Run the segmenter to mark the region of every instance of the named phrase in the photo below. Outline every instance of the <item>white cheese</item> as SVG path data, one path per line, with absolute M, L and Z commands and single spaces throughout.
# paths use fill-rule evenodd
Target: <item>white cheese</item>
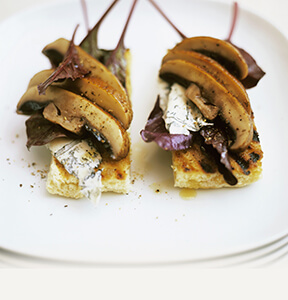
M 91 200 L 95 205 L 99 202 L 101 195 L 101 170 L 97 170 L 102 160 L 102 158 L 98 151 L 95 148 L 90 140 L 74 140 L 63 138 L 52 141 L 49 145 L 49 147 L 52 153 L 61 164 L 62 164 L 69 174 L 74 175 L 79 181 L 79 185 L 84 196 Z
M 204 117 L 200 111 L 185 95 L 185 88 L 175 82 L 167 94 L 167 86 L 163 83 L 161 83 L 161 87 L 165 89 L 163 93 L 159 94 L 160 98 L 160 106 L 164 113 L 163 117 L 165 122 L 165 125 L 170 134 L 180 134 L 189 135 L 189 131 L 199 131 L 201 127 L 207 125 L 211 125 L 211 123 L 207 123 Z
M 159 78 L 158 79 L 158 87 L 159 103 L 160 106 L 164 113 L 166 111 L 168 102 L 168 98 L 170 91 L 170 85 L 165 81 Z

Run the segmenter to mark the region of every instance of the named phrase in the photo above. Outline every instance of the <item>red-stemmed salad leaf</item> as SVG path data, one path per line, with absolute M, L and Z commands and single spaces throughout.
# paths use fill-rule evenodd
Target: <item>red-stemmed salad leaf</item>
M 159 104 L 160 101 L 158 97 L 154 107 L 148 118 L 145 128 L 140 132 L 142 139 L 146 142 L 150 142 L 155 141 L 158 145 L 158 146 L 165 150 L 171 151 L 176 150 L 183 150 L 188 148 L 191 146 L 193 139 L 193 134 L 188 135 L 178 134 L 170 134 L 166 128 L 165 123 L 163 117 L 163 112 Z
M 247 77 L 241 81 L 244 86 L 246 89 L 251 88 L 256 86 L 260 80 L 265 74 L 265 73 L 257 64 L 255 60 L 251 55 L 241 48 L 238 47 L 231 42 L 232 36 L 235 28 L 238 15 L 238 6 L 237 2 L 234 2 L 234 10 L 231 28 L 230 29 L 228 37 L 226 41 L 230 43 L 239 50 L 242 55 L 248 66 L 248 72 L 249 72 Z M 155 2 L 154 0 L 149 0 L 152 4 L 159 12 L 168 22 L 177 32 L 180 36 L 183 39 L 187 38 L 171 21 Z
M 192 132 L 188 135 L 180 134 L 170 134 L 165 126 L 165 122 L 163 118 L 163 112 L 159 104 L 160 100 L 159 95 L 154 106 L 154 107 L 149 116 L 144 129 L 140 132 L 142 139 L 146 142 L 155 142 L 161 148 L 165 150 L 173 151 L 189 149 L 193 144 L 195 140 L 200 140 L 203 146 L 206 147 L 212 157 L 213 161 L 215 161 L 218 167 L 219 172 L 221 173 L 228 184 L 233 185 L 237 184 L 237 180 L 233 174 L 229 158 L 228 147 L 228 138 L 225 131 L 219 126 L 203 126 L 199 132 Z
M 200 131 L 200 135 L 204 138 L 204 142 L 206 145 L 210 145 L 216 150 L 220 157 L 220 163 L 224 166 L 218 171 L 224 170 L 220 173 L 223 173 L 225 179 L 230 185 L 234 185 L 237 184 L 237 180 L 235 176 L 233 175 L 233 171 L 230 163 L 228 149 L 228 137 L 227 137 L 225 132 L 221 128 L 214 125 L 215 126 L 207 126 L 203 127 Z
M 240 48 L 231 42 L 232 36 L 234 32 L 235 27 L 238 15 L 238 6 L 237 2 L 234 2 L 234 9 L 232 23 L 228 37 L 226 41 L 233 45 L 241 54 L 246 62 L 248 66 L 248 76 L 241 81 L 245 88 L 248 89 L 256 86 L 260 80 L 265 74 L 265 73 L 258 65 L 253 57 L 247 52 L 244 49 Z
M 126 79 L 126 75 L 127 63 L 125 56 L 126 48 L 124 44 L 124 40 L 130 20 L 135 7 L 138 0 L 134 0 L 126 22 L 123 30 L 117 45 L 116 47 L 106 59 L 105 64 L 110 71 L 118 78 L 125 88 Z
M 26 127 L 27 141 L 26 145 L 29 150 L 33 146 L 41 146 L 47 144 L 57 138 L 64 137 L 70 137 L 75 136 L 63 128 L 59 125 L 53 123 L 47 120 L 43 117 L 42 113 L 38 112 L 33 114 L 30 118 L 26 120 Z
M 126 78 L 127 62 L 125 56 L 126 48 L 124 44 L 124 40 L 130 20 L 136 4 L 138 0 L 134 0 L 129 15 L 117 45 L 115 49 L 113 50 L 100 49 L 98 45 L 98 33 L 100 26 L 105 18 L 118 0 L 115 0 L 109 7 L 97 23 L 92 30 L 89 31 L 87 35 L 80 44 L 80 47 L 96 59 L 103 63 L 119 80 L 124 87 L 126 86 Z M 83 6 L 84 11 L 86 6 Z
M 40 95 L 45 93 L 46 89 L 54 82 L 65 79 L 69 78 L 74 81 L 78 78 L 82 78 L 91 71 L 85 69 L 81 64 L 77 51 L 74 44 L 74 39 L 76 31 L 78 27 L 78 25 L 74 31 L 74 32 L 67 51 L 62 61 L 52 74 L 42 83 L 38 85 L 38 91 Z
M 108 14 L 112 9 L 114 6 L 118 1 L 119 0 L 114 0 L 99 20 L 91 30 L 89 30 L 89 25 L 88 18 L 86 2 L 83 0 L 81 1 L 83 10 L 85 23 L 87 28 L 88 28 L 88 33 L 84 38 L 79 45 L 82 49 L 88 53 L 93 57 L 98 60 L 102 62 L 104 58 L 107 54 L 107 50 L 101 49 L 99 48 L 98 43 L 98 32 L 101 25 L 104 20 Z
M 149 0 L 150 2 L 156 9 L 164 18 L 174 29 L 180 36 L 183 40 L 184 39 L 188 37 L 182 33 L 179 29 L 179 28 L 175 26 L 175 25 L 168 17 L 163 11 L 157 4 L 154 0 Z

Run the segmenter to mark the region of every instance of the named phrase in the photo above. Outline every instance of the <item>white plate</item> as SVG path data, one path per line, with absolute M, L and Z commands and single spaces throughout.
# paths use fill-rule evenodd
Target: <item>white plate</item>
M 143 127 L 156 99 L 156 80 L 161 59 L 167 50 L 181 39 L 146 0 L 138 2 L 124 43 L 131 48 L 133 56 L 132 75 L 134 118 L 131 130 L 133 155 L 132 168 L 132 178 L 135 182 L 129 195 L 104 194 L 100 204 L 96 209 L 85 199 L 77 201 L 49 195 L 46 191 L 43 176 L 50 159 L 47 149 L 34 147 L 29 153 L 25 147 L 26 139 L 24 122 L 26 117 L 16 115 L 15 108 L 30 79 L 36 72 L 49 67 L 48 61 L 41 53 L 42 48 L 48 43 L 60 37 L 70 38 L 77 23 L 81 24 L 76 37 L 76 43 L 84 36 L 85 28 L 81 12 L 80 1 L 67 1 L 36 8 L 17 15 L 5 21 L 0 27 L 0 80 L 1 84 L 0 137 L 0 247 L 20 253 L 49 258 L 102 263 L 183 262 L 229 254 L 258 247 L 285 235 L 288 231 L 288 204 L 285 186 L 285 175 L 288 168 L 286 156 L 287 142 L 287 113 L 286 86 L 288 63 L 286 58 L 288 47 L 286 38 L 269 23 L 251 12 L 241 9 L 232 41 L 253 55 L 259 64 L 267 73 L 257 87 L 249 91 L 251 101 L 265 156 L 263 162 L 263 178 L 249 187 L 238 189 L 226 189 L 197 192 L 197 196 L 186 202 L 180 195 L 180 190 L 172 188 L 172 173 L 170 167 L 170 154 L 158 149 L 156 145 L 142 142 L 138 133 Z M 204 35 L 226 38 L 230 27 L 232 7 L 222 3 L 201 1 L 162 1 L 157 1 L 184 33 L 191 36 Z M 132 1 L 121 1 L 114 9 L 100 31 L 100 47 L 115 47 Z M 107 6 L 107 1 L 88 1 L 90 21 L 93 25 Z

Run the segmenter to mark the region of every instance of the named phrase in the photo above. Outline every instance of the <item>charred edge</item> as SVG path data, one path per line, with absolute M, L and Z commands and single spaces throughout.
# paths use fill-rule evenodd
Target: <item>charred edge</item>
M 253 132 L 253 141 L 258 142 L 259 144 L 260 141 L 258 132 L 255 130 Z
M 227 169 L 225 167 L 220 161 L 220 156 L 218 152 L 212 147 L 214 146 L 204 144 L 204 140 L 203 143 L 200 148 L 207 158 L 211 163 L 212 164 L 206 164 L 208 163 L 203 164 L 203 159 L 200 163 L 200 164 L 204 172 L 209 173 L 214 173 L 218 170 L 223 176 L 224 180 L 230 185 L 233 186 L 237 184 L 238 182 L 237 178 Z M 216 167 L 212 168 L 214 164 Z
M 250 154 L 251 160 L 255 163 L 260 159 L 260 155 L 254 152 L 253 152 L 251 153 Z
M 245 175 L 249 175 L 250 173 L 250 171 L 248 170 L 250 166 L 250 160 L 247 161 L 238 155 L 234 153 L 229 155 L 233 158 L 237 164 L 241 167 L 242 170 Z
M 122 180 L 124 176 L 124 174 L 123 174 L 119 171 L 117 169 L 117 172 L 116 176 L 118 180 Z

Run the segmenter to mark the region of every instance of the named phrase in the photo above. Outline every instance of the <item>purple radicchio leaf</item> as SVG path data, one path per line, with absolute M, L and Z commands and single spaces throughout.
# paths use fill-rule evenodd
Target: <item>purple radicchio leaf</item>
M 220 156 L 220 162 L 222 166 L 223 167 L 219 166 L 219 172 L 223 173 L 224 178 L 228 184 L 232 185 L 236 185 L 237 184 L 237 180 L 235 176 L 233 174 L 232 169 L 229 158 L 228 149 L 228 138 L 224 132 L 224 131 L 219 128 L 215 126 L 206 126 L 206 127 L 201 128 L 200 133 L 203 138 L 206 145 L 211 145 L 217 152 Z
M 91 71 L 87 70 L 81 65 L 79 57 L 76 49 L 74 43 L 74 39 L 76 31 L 78 27 L 79 26 L 77 26 L 74 31 L 72 39 L 70 42 L 68 49 L 63 59 L 63 60 L 51 75 L 42 83 L 38 85 L 38 91 L 40 95 L 45 94 L 46 89 L 54 82 L 58 81 L 63 79 L 70 78 L 74 81 L 78 78 L 82 78 L 90 72 Z
M 248 66 L 248 76 L 242 80 L 241 81 L 245 88 L 248 89 L 256 86 L 260 80 L 265 74 L 265 73 L 258 65 L 253 57 L 247 52 L 243 49 L 238 47 L 231 42 L 232 37 L 235 27 L 238 15 L 238 6 L 237 2 L 234 2 L 232 23 L 228 37 L 226 41 L 228 42 L 236 48 L 241 54 L 246 62 Z
M 26 145 L 29 150 L 31 146 L 41 146 L 47 144 L 57 138 L 62 137 L 70 137 L 74 136 L 59 125 L 53 123 L 45 119 L 41 113 L 35 113 L 25 122 L 26 126 L 27 141 Z
M 178 134 L 170 134 L 166 128 L 165 123 L 163 119 L 163 112 L 159 105 L 160 99 L 158 97 L 154 107 L 148 118 L 145 128 L 140 132 L 142 139 L 146 142 L 150 142 L 155 141 L 162 149 L 172 151 L 177 150 L 181 150 L 189 148 L 193 140 L 193 134 L 188 135 Z
M 162 149 L 170 151 L 183 150 L 190 148 L 196 137 L 199 136 L 199 132 L 193 133 L 189 135 L 177 134 L 171 134 L 167 131 L 163 117 L 163 112 L 159 104 L 159 96 L 152 111 L 149 116 L 148 120 L 144 129 L 140 132 L 142 139 L 146 142 L 156 142 Z M 204 145 L 205 144 L 212 147 L 210 152 L 212 156 L 218 163 L 218 170 L 223 176 L 226 182 L 231 185 L 237 185 L 237 180 L 233 174 L 228 152 L 228 138 L 224 131 L 217 127 L 213 126 L 205 126 L 200 130 L 200 134 L 203 138 Z

